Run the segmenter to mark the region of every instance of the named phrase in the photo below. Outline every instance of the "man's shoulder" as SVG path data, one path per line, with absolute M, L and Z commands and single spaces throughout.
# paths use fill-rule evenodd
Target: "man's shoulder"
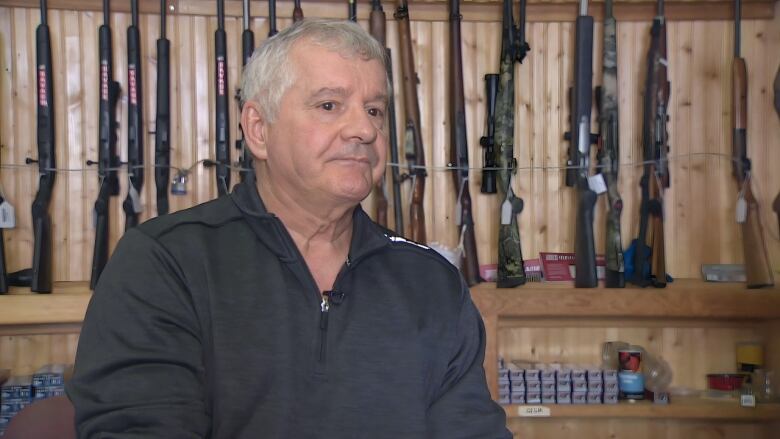
M 216 199 L 205 202 L 183 210 L 151 219 L 138 226 L 139 231 L 153 238 L 160 238 L 171 233 L 184 232 L 189 233 L 200 228 L 206 230 L 227 225 L 241 219 L 242 215 L 229 196 L 223 196 Z
M 415 265 L 418 265 L 420 269 L 429 269 L 435 267 L 435 269 L 443 270 L 454 276 L 459 277 L 459 270 L 437 251 L 429 246 L 403 237 L 390 230 L 377 225 L 382 231 L 387 240 L 389 240 L 388 250 L 392 256 L 399 256 L 407 259 Z

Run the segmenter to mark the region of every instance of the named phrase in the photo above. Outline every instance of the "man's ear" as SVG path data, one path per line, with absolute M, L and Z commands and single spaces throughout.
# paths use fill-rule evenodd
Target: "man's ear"
M 241 125 L 244 141 L 254 157 L 260 160 L 267 160 L 267 133 L 268 123 L 258 103 L 249 99 L 244 103 L 241 115 Z

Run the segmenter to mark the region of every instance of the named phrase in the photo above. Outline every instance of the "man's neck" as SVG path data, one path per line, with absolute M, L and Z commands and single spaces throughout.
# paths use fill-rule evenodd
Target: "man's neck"
M 352 219 L 354 207 L 329 205 L 321 200 L 315 201 L 302 199 L 287 192 L 282 188 L 270 184 L 266 184 L 258 177 L 257 185 L 258 191 L 268 212 L 272 213 L 280 219 L 287 229 L 305 259 L 310 255 L 320 255 L 333 252 L 337 255 L 346 257 L 349 250 L 352 234 Z

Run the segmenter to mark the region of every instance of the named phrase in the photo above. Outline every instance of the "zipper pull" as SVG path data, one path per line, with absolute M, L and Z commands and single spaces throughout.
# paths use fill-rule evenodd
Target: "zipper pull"
M 321 310 L 320 329 L 325 330 L 327 329 L 327 325 L 329 306 L 329 299 L 326 293 L 322 295 Z

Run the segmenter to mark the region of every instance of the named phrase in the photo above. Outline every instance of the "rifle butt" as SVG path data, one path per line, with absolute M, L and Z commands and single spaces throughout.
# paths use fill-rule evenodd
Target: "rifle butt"
M 409 238 L 413 241 L 423 244 L 427 243 L 424 216 L 424 211 L 422 203 L 412 203 L 410 206 L 410 234 Z
M 741 224 L 743 239 L 744 261 L 746 275 L 747 287 L 752 289 L 757 288 L 774 286 L 772 270 L 769 261 L 764 239 L 762 227 L 760 223 L 759 208 L 758 203 L 753 199 L 748 201 L 747 215 L 744 223 Z
M 52 289 L 52 257 L 51 234 L 51 221 L 47 212 L 34 216 L 34 249 L 32 269 L 32 274 L 30 282 L 31 291 L 38 293 L 51 293 Z
M 463 242 L 464 249 L 462 263 L 462 273 L 469 287 L 482 282 L 479 272 L 479 268 L 473 224 L 464 224 L 464 244 Z
M 598 286 L 598 281 L 596 267 L 595 248 L 593 228 L 594 207 L 597 199 L 597 194 L 589 189 L 585 188 L 580 191 L 576 221 L 575 260 L 576 273 L 575 278 L 575 287 L 580 288 L 592 288 Z
M 652 242 L 651 265 L 651 282 L 654 287 L 659 288 L 664 288 L 667 282 L 665 264 L 665 241 L 663 225 L 663 216 L 655 213 L 652 217 Z

